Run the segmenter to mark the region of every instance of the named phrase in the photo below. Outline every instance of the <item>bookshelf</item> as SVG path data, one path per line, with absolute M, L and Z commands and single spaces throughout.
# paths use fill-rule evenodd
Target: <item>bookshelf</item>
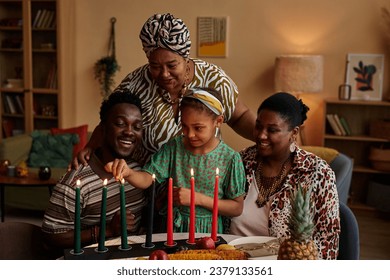
M 57 26 L 57 8 L 58 4 L 56 0 L 0 0 L 0 105 L 2 128 L 0 139 L 21 133 L 29 133 L 36 129 L 46 129 L 59 126 L 58 110 L 60 97 L 58 74 L 58 66 L 59 56 Z
M 390 144 L 390 139 L 374 137 L 370 136 L 369 128 L 371 122 L 384 119 L 390 119 L 390 102 L 382 101 L 343 101 L 335 99 L 327 99 L 325 102 L 324 130 L 323 146 L 335 148 L 354 159 L 354 165 L 350 193 L 349 205 L 353 208 L 368 209 L 367 200 L 368 187 L 371 181 L 390 182 L 390 172 L 377 170 L 372 167 L 369 158 L 370 147 L 375 147 Z M 336 114 L 347 122 L 350 130 L 351 135 L 336 135 L 327 119 L 328 114 Z

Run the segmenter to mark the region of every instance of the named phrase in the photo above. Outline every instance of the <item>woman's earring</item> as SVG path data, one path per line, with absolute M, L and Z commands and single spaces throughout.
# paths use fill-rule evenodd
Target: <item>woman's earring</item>
M 216 127 L 215 133 L 215 137 L 216 139 L 219 135 L 219 127 Z
M 295 152 L 296 148 L 296 144 L 295 141 L 291 143 L 289 148 L 291 153 Z

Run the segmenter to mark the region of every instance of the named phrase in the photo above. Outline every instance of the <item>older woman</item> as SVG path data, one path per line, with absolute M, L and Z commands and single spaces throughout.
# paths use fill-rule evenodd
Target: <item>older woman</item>
M 241 153 L 246 172 L 247 183 L 243 214 L 231 220 L 230 233 L 247 236 L 272 236 L 280 238 L 288 236 L 287 218 L 291 210 L 290 195 L 301 185 L 306 188 L 311 188 L 311 198 L 313 202 L 314 220 L 315 229 L 313 237 L 321 259 L 336 259 L 338 252 L 338 248 L 340 227 L 338 202 L 338 196 L 335 181 L 335 174 L 325 161 L 313 154 L 300 149 L 296 144 L 296 140 L 300 127 L 307 118 L 306 114 L 309 108 L 290 94 L 281 92 L 273 95 L 266 99 L 258 108 L 256 124 L 253 133 L 256 140 L 256 145 L 244 149 Z
M 181 133 L 181 127 L 179 106 L 183 95 L 187 87 L 203 87 L 214 88 L 222 94 L 224 110 L 224 119 L 237 133 L 248 139 L 252 139 L 251 129 L 255 122 L 255 115 L 239 100 L 237 86 L 225 72 L 217 66 L 199 59 L 193 59 L 189 57 L 191 43 L 189 31 L 183 21 L 169 14 L 156 14 L 148 19 L 140 31 L 140 38 L 149 63 L 129 73 L 115 90 L 125 92 L 130 91 L 136 93 L 142 101 L 144 128 L 144 149 L 140 157 L 140 163 L 144 162 L 166 142 Z M 98 126 L 86 148 L 77 156 L 80 162 L 85 164 L 88 159 L 92 149 L 100 145 L 97 135 L 101 135 Z M 76 157 L 72 164 L 78 165 Z

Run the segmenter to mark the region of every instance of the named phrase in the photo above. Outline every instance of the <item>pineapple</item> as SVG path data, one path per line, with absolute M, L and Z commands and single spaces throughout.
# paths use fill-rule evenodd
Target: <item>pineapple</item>
M 292 207 L 288 222 L 288 226 L 290 233 L 290 237 L 284 240 L 280 245 L 278 253 L 278 259 L 283 260 L 313 260 L 318 259 L 318 251 L 312 238 L 314 227 L 312 214 L 310 208 L 311 204 L 310 195 L 310 190 L 304 190 L 300 185 L 290 198 Z

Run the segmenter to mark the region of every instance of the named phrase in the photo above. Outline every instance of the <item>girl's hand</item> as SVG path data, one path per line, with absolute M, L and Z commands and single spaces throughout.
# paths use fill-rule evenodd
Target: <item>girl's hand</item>
M 131 170 L 124 159 L 115 159 L 114 161 L 110 162 L 105 165 L 105 170 L 110 173 L 112 173 L 116 180 L 121 181 L 123 177 L 124 178 L 128 177 L 131 173 Z
M 190 206 L 190 197 L 191 199 L 190 189 L 178 187 L 174 187 L 173 190 L 173 202 L 175 205 L 182 206 Z
M 89 147 L 86 146 L 73 158 L 71 163 L 68 166 L 68 171 L 70 171 L 72 169 L 77 170 L 80 164 L 84 165 L 88 165 L 88 162 L 92 153 L 93 153 L 93 149 Z

